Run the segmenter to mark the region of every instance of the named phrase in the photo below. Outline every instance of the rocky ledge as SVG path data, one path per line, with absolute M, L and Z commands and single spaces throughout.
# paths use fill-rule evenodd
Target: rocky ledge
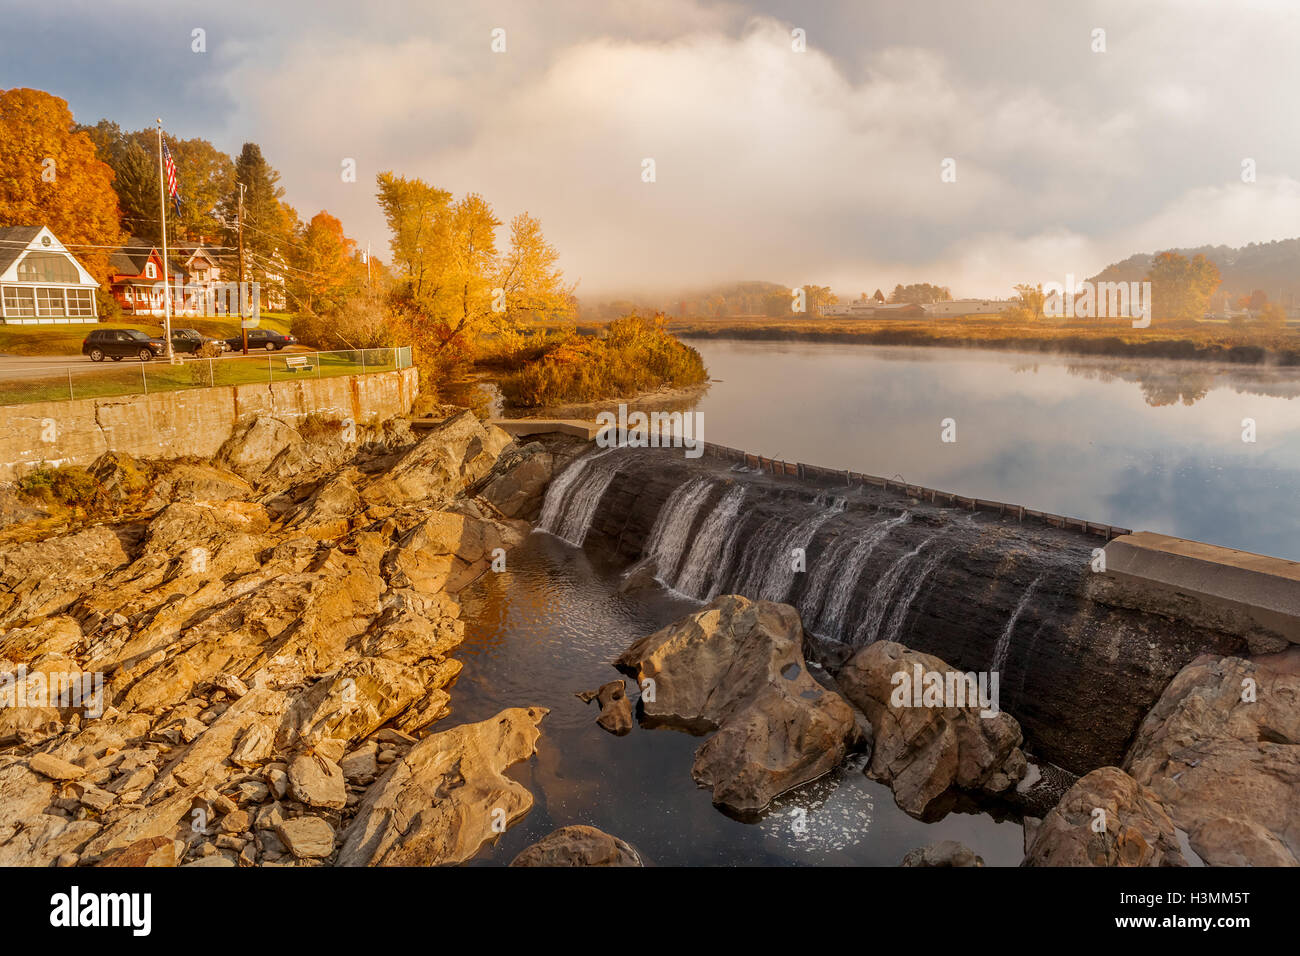
M 451 654 L 463 637 L 456 594 L 524 535 L 551 472 L 552 455 L 539 445 L 516 446 L 504 432 L 456 409 L 443 409 L 416 430 L 403 418 L 372 426 L 296 429 L 270 416 L 248 421 L 213 461 L 137 462 L 109 453 L 90 469 L 100 494 L 124 503 L 119 518 L 45 536 L 0 547 L 0 692 L 9 695 L 0 711 L 0 865 L 282 865 L 447 863 L 465 860 L 531 806 L 531 797 L 502 771 L 532 754 L 545 710 L 519 707 L 477 724 L 431 731 L 450 712 L 448 687 L 461 667 Z M 46 692 L 66 687 L 88 691 L 82 696 Z

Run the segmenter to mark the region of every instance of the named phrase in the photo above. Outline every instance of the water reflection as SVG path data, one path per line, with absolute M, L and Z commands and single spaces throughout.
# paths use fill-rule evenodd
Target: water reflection
M 1300 369 L 1206 365 L 1191 362 L 1084 359 L 963 349 L 704 340 L 696 343 L 717 382 L 696 407 L 705 414 L 706 439 L 770 457 L 902 478 L 911 483 L 1135 529 L 1152 530 L 1300 560 L 1300 527 L 1294 502 L 1300 465 Z M 957 421 L 957 442 L 941 442 L 941 421 L 950 417 Z M 1242 442 L 1244 418 L 1256 422 L 1256 442 Z

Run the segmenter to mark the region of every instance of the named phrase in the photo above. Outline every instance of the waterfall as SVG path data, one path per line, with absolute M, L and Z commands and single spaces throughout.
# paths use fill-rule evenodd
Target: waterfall
M 733 485 L 709 515 L 692 545 L 674 585 L 678 591 L 692 597 L 701 598 L 708 593 L 708 585 L 711 577 L 716 580 L 721 578 L 725 567 L 719 558 L 730 539 L 728 532 L 734 527 L 746 490 L 743 485 Z
M 863 570 L 878 544 L 897 527 L 910 521 L 910 511 L 874 524 L 861 539 L 842 541 L 845 547 L 834 553 L 829 552 L 819 561 L 802 609 L 803 617 L 809 629 L 822 636 L 842 641 L 848 608 Z M 834 574 L 834 583 L 832 588 L 831 581 Z
M 721 593 L 730 576 L 739 542 L 741 533 L 746 524 L 746 520 L 742 519 L 734 523 L 727 537 L 720 556 L 716 566 L 716 573 L 712 580 L 708 590 L 703 599 L 711 600 Z
M 911 606 L 931 573 L 940 565 L 950 552 L 951 547 L 941 547 L 930 554 L 920 568 L 910 578 L 906 588 L 895 604 L 885 631 L 887 640 L 901 643 L 902 629 Z
M 1015 626 L 1042 579 L 1041 575 L 1031 582 L 1022 595 L 995 646 L 991 671 L 1000 673 L 1005 665 L 1009 651 Z
M 781 602 L 785 601 L 794 582 L 796 573 L 792 560 L 794 549 L 806 550 L 814 535 L 828 520 L 844 511 L 846 499 L 837 497 L 830 504 L 828 509 L 815 514 L 798 523 L 783 536 L 769 560 L 760 581 L 755 588 L 754 594 L 758 599 Z M 819 506 L 824 499 L 819 498 L 813 505 Z
M 606 458 L 617 449 L 612 448 L 580 458 L 553 481 L 547 491 L 536 530 L 548 532 L 575 546 L 582 546 L 600 500 L 618 470 L 617 465 Z
M 675 579 L 677 567 L 686 548 L 689 535 L 698 514 L 713 488 L 713 483 L 706 478 L 694 478 L 685 482 L 674 491 L 659 512 L 644 551 L 644 560 L 654 559 L 655 573 L 659 580 L 671 586 Z
M 813 568 L 799 606 L 800 614 L 806 630 L 813 630 L 813 624 L 818 618 L 830 589 L 832 576 L 846 564 L 846 558 L 850 558 L 859 542 L 848 536 L 839 536 L 827 546 Z
M 852 642 L 854 647 L 862 647 L 875 641 L 895 592 L 905 580 L 906 573 L 915 559 L 938 537 L 938 533 L 928 538 L 911 551 L 897 559 L 877 582 L 873 590 L 863 617 L 854 634 Z

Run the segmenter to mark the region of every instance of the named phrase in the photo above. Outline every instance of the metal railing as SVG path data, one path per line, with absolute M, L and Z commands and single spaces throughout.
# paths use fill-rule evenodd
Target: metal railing
M 198 388 L 265 383 L 384 372 L 407 368 L 412 364 L 411 346 L 317 352 L 283 351 L 204 358 L 183 356 L 178 364 L 169 364 L 164 357 L 144 363 L 134 358 L 93 363 L 87 358 L 83 363 L 0 370 L 0 406 L 153 393 Z

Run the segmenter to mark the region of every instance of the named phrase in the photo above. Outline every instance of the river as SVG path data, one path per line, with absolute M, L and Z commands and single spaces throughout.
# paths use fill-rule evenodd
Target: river
M 1137 530 L 1150 530 L 1300 561 L 1300 509 L 1294 508 L 1300 473 L 1300 369 L 1217 365 L 1192 361 L 1132 361 L 976 350 L 808 343 L 695 340 L 715 382 L 695 408 L 703 414 L 707 440 L 773 458 L 900 478 L 910 483 Z M 953 419 L 956 442 L 942 441 L 943 420 Z M 1254 441 L 1243 441 L 1247 418 L 1254 421 Z

